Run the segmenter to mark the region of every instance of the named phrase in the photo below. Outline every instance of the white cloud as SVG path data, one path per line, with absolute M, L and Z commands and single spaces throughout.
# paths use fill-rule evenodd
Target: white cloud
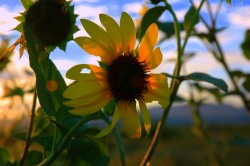
M 168 0 L 168 3 L 172 5 L 176 3 L 178 3 L 182 1 L 180 0 Z
M 96 56 L 90 55 L 89 58 L 86 59 L 86 64 L 90 64 L 94 65 L 99 66 L 98 61 L 99 61 L 102 59 L 98 56 Z
M 138 14 L 140 10 L 142 7 L 142 3 L 138 2 L 133 2 L 131 3 L 126 3 L 123 7 L 122 9 L 127 12 L 131 14 Z
M 0 35 L 9 35 L 13 33 L 13 31 L 10 31 L 17 26 L 19 22 L 13 18 L 17 16 L 18 16 L 21 11 L 20 9 L 16 9 L 10 10 L 8 6 L 0 6 Z
M 11 58 L 11 60 L 14 65 L 14 66 L 17 70 L 21 70 L 26 67 L 29 66 L 29 59 L 27 55 L 26 56 L 26 51 L 24 51 L 24 55 L 20 58 L 19 49 L 18 51 L 19 47 L 20 46 L 17 46 Z
M 78 14 L 78 19 L 88 19 L 100 25 L 99 16 L 99 14 L 103 13 L 107 13 L 108 11 L 108 10 L 107 6 L 102 5 L 98 6 L 90 5 L 76 5 L 75 13 Z M 77 23 L 77 25 L 80 29 L 79 31 L 74 34 L 74 37 L 84 36 L 88 36 L 88 35 L 80 23 Z
M 179 21 L 183 21 L 186 13 L 187 11 L 188 10 L 181 9 L 180 10 L 176 10 L 175 12 L 177 17 Z
M 58 60 L 53 60 L 54 64 L 57 66 L 58 70 L 61 70 L 59 71 L 64 70 L 68 70 L 69 69 L 75 65 L 77 65 L 77 61 L 70 60 L 66 60 L 56 59 Z
M 241 44 L 239 43 L 243 41 L 244 32 L 245 31 L 238 27 L 236 27 L 232 26 L 218 34 L 217 36 L 220 43 L 223 47 L 230 46 L 230 47 L 226 49 L 232 50 L 233 49 L 237 49 L 239 46 Z
M 229 14 L 227 16 L 228 21 L 232 24 L 236 26 L 238 26 L 244 28 L 250 28 L 250 11 L 249 13 L 250 9 L 250 6 L 246 6 L 242 7 L 243 6 L 239 7 L 234 10 Z
M 78 5 L 80 6 L 76 6 L 75 13 L 79 15 L 78 18 L 87 18 L 93 20 L 93 21 L 97 19 L 98 20 L 100 12 L 101 13 L 107 13 L 108 11 L 108 10 L 107 6 L 102 5 L 98 6 L 90 5 Z
M 194 72 L 205 72 L 205 73 L 213 71 L 215 69 L 221 68 L 220 67 L 220 65 L 209 52 L 205 51 L 206 52 L 198 52 L 191 60 L 187 62 L 187 69 L 189 73 Z
M 245 58 L 243 54 L 242 54 L 238 51 L 233 51 L 229 52 L 226 52 L 226 54 L 225 59 L 228 64 L 232 70 L 234 70 L 238 69 L 249 73 L 250 71 L 250 67 L 249 69 L 250 63 L 250 61 Z
M 100 1 L 101 0 L 73 0 L 71 1 L 75 4 L 84 3 L 82 2 L 92 3 L 96 3 Z

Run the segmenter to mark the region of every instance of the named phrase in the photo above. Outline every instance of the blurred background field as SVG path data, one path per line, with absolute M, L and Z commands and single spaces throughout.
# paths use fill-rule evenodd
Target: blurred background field
M 184 126 L 170 126 L 166 127 L 163 137 L 160 141 L 155 153 L 152 158 L 151 165 L 156 166 L 161 166 L 165 165 L 172 166 L 180 166 L 184 165 L 191 166 L 196 165 L 203 166 L 214 165 L 213 161 L 211 157 L 200 140 L 196 138 L 192 131 L 192 127 Z M 235 166 L 239 165 L 244 166 L 249 166 L 250 162 L 249 156 L 250 150 L 250 141 L 249 143 L 250 135 L 250 126 L 235 125 L 227 126 L 223 125 L 215 126 L 207 126 L 206 130 L 214 143 L 225 165 L 230 166 Z M 151 137 L 139 140 L 131 140 L 125 136 L 123 137 L 126 153 L 126 164 L 132 166 L 137 166 L 142 158 L 150 142 Z M 0 143 L 0 147 L 8 148 L 12 158 L 20 158 L 24 146 L 24 142 L 17 139 L 10 135 L 5 135 L 1 132 Z M 120 165 L 120 161 L 119 154 L 115 140 L 111 134 L 107 139 L 110 148 L 109 151 L 111 161 L 111 165 L 117 166 Z M 30 149 L 30 151 L 35 150 L 39 150 L 43 149 L 37 144 L 33 144 Z M 91 149 L 84 149 L 87 152 Z
M 216 147 L 216 149 L 224 164 L 228 166 L 246 166 L 250 165 L 250 160 L 249 156 L 250 152 L 250 120 L 244 109 L 221 105 L 208 104 L 201 107 L 201 112 L 204 119 L 204 128 L 211 141 Z M 211 166 L 216 164 L 213 161 L 213 157 L 207 149 L 203 141 L 196 136 L 190 109 L 186 104 L 176 106 L 171 110 L 162 139 L 160 141 L 155 153 L 152 158 L 151 165 L 154 166 L 161 166 L 165 165 L 172 166 L 192 166 L 196 165 L 203 166 Z M 22 117 L 8 122 L 1 119 L 0 124 L 1 128 L 0 133 L 0 146 L 8 149 L 13 159 L 20 158 L 24 147 L 24 142 L 14 137 L 27 130 L 28 124 L 28 113 L 24 113 Z M 122 134 L 126 152 L 126 164 L 130 166 L 137 166 L 142 158 L 153 136 L 154 130 L 153 130 L 148 138 L 144 138 L 137 140 L 129 139 L 126 135 Z M 105 140 L 108 144 L 108 153 L 110 156 L 111 165 L 118 166 L 120 165 L 119 153 L 114 136 L 111 133 Z M 160 118 L 162 112 L 161 108 L 150 108 L 154 126 L 155 128 L 157 122 Z M 30 151 L 34 150 L 41 151 L 42 147 L 36 143 L 30 147 Z M 96 127 L 100 127 L 104 124 L 99 121 L 93 121 L 90 125 Z M 82 150 L 88 153 L 91 149 L 91 148 Z M 118 124 L 118 128 L 122 133 L 122 130 Z M 54 165 L 60 165 L 60 162 Z M 39 156 L 37 153 L 36 157 Z
M 210 166 L 215 165 L 209 153 L 201 142 L 193 135 L 192 128 L 184 126 L 169 126 L 164 130 L 164 135 L 160 141 L 158 146 L 150 162 L 152 166 L 197 166 Z M 212 139 L 215 143 L 217 149 L 225 165 L 230 166 L 235 166 L 239 165 L 244 166 L 248 166 L 250 163 L 249 155 L 250 151 L 249 143 L 250 133 L 249 135 L 250 126 L 209 126 L 211 127 L 206 127 L 206 129 Z M 139 165 L 139 162 L 143 156 L 148 145 L 149 145 L 150 139 L 143 140 L 139 140 L 135 141 L 124 138 L 124 143 L 126 148 L 127 156 L 126 160 L 128 165 L 134 166 Z M 111 161 L 113 165 L 119 165 L 119 160 L 117 148 L 114 144 L 112 144 L 110 152 L 111 156 Z

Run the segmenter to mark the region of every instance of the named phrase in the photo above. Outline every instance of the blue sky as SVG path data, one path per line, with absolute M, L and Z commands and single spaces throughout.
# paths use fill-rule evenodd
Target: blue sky
M 243 39 L 245 30 L 250 27 L 250 0 L 234 0 L 232 6 L 230 6 L 223 1 L 222 11 L 219 17 L 219 27 L 229 27 L 218 36 L 226 55 L 226 59 L 231 69 L 239 69 L 250 73 L 250 62 L 245 59 L 242 54 L 239 46 Z M 75 7 L 75 12 L 79 15 L 77 24 L 80 29 L 81 30 L 74 35 L 77 36 L 86 35 L 86 32 L 82 28 L 79 19 L 84 18 L 90 19 L 99 24 L 99 20 L 98 15 L 101 13 L 105 13 L 110 15 L 118 21 L 122 11 L 129 12 L 134 19 L 140 18 L 138 13 L 143 3 L 146 4 L 143 0 L 94 0 L 73 0 Z M 200 41 L 195 38 L 190 38 L 186 51 L 193 52 L 197 52 L 197 54 L 187 65 L 188 72 L 203 72 L 208 73 L 216 77 L 220 77 L 227 81 L 228 79 L 224 71 L 221 67 L 207 51 Z M 80 63 L 96 63 L 96 59 L 92 56 L 86 54 L 77 44 L 72 41 L 68 45 L 66 53 L 58 49 L 52 52 L 50 56 L 63 74 L 68 69 L 74 65 Z M 0 0 L 0 34 L 3 35 L 11 36 L 13 41 L 18 38 L 20 34 L 14 31 L 9 31 L 16 26 L 18 22 L 12 17 L 19 15 L 17 14 L 24 11 L 19 0 Z M 176 57 L 176 45 L 174 39 L 170 39 L 160 45 L 164 55 L 164 59 L 162 65 L 156 69 L 156 72 L 166 72 L 171 73 L 174 64 L 165 63 L 170 59 Z M 170 0 L 168 1 L 173 7 L 179 20 L 182 21 L 187 10 L 190 5 L 189 0 Z M 17 67 L 28 66 L 28 59 L 26 54 L 20 61 L 18 56 L 18 54 L 14 58 Z M 206 5 L 204 5 L 201 12 L 206 19 L 208 15 Z M 215 9 L 218 2 L 218 0 L 210 0 L 212 9 Z M 166 13 L 161 18 L 161 20 L 172 20 L 171 16 Z M 198 23 L 197 28 L 200 31 L 204 31 L 204 26 Z M 199 4 L 200 0 L 194 0 L 195 4 Z

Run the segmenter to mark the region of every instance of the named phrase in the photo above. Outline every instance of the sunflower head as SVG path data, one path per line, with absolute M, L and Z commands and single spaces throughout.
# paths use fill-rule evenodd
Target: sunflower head
M 123 12 L 121 16 L 119 25 L 112 17 L 104 14 L 100 14 L 100 21 L 104 27 L 100 26 L 91 21 L 81 18 L 81 22 L 89 37 L 84 36 L 76 38 L 75 41 L 88 53 L 95 56 L 99 56 L 101 60 L 100 66 L 88 64 L 83 64 L 77 65 L 68 70 L 66 77 L 76 81 L 65 90 L 64 97 L 70 99 L 63 103 L 72 108 L 69 113 L 82 116 L 97 112 L 115 99 L 116 107 L 113 116 L 112 123 L 98 134 L 97 137 L 101 137 L 109 133 L 119 120 L 122 119 L 123 127 L 126 134 L 132 138 L 138 138 L 142 137 L 141 120 L 142 119 L 144 125 L 145 131 L 149 134 L 151 126 L 150 114 L 145 104 L 156 100 L 164 108 L 168 107 L 169 101 L 170 89 L 168 88 L 167 77 L 162 74 L 154 74 L 150 71 L 159 66 L 162 61 L 162 54 L 159 47 L 155 48 L 158 36 L 158 26 L 154 23 L 149 26 L 138 46 L 136 46 L 136 30 L 134 22 L 129 14 Z M 141 113 L 141 119 L 137 110 L 136 103 L 138 104 Z M 91 72 L 86 73 L 82 73 L 82 69 L 87 69 Z
M 60 49 L 65 50 L 67 42 L 73 39 L 73 33 L 77 31 L 78 29 L 75 24 L 77 15 L 74 14 L 74 6 L 70 6 L 70 2 L 67 2 L 63 0 L 38 0 L 32 4 L 28 7 L 26 12 L 22 14 L 22 16 L 16 18 L 26 24 L 27 24 L 30 29 L 37 37 L 41 42 L 48 50 L 53 50 L 57 45 Z M 16 29 L 20 28 L 20 24 Z
M 161 2 L 163 2 L 163 0 L 150 0 L 151 3 L 155 5 Z

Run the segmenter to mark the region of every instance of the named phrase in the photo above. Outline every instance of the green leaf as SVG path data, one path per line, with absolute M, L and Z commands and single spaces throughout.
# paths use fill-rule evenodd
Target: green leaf
M 216 100 L 218 103 L 222 103 L 222 97 L 226 95 L 221 94 L 219 90 L 220 89 L 214 88 L 210 88 L 201 86 L 200 84 L 196 82 L 196 83 L 193 84 L 193 85 L 199 92 L 204 91 L 208 92 L 209 93 L 214 96 Z
M 143 17 L 141 23 L 141 25 L 139 35 L 139 39 L 143 39 L 142 38 L 144 35 L 147 29 L 150 25 L 158 20 L 158 19 L 166 9 L 166 8 L 162 6 L 158 6 L 153 8 L 152 8 L 146 12 L 146 13 Z
M 87 131 L 91 133 L 91 134 L 80 135 L 76 136 L 74 140 L 71 142 L 66 159 L 65 166 L 70 166 L 78 164 L 76 165 L 97 166 L 105 166 L 109 165 L 109 160 L 108 153 L 107 144 L 104 138 L 102 139 L 95 139 L 90 135 L 94 135 L 100 131 L 92 130 L 94 129 Z
M 55 116 L 57 122 L 61 123 L 68 118 L 73 117 L 68 112 L 69 108 L 63 104 L 64 99 L 62 94 L 66 88 L 66 84 L 64 80 L 59 71 L 53 62 L 49 59 L 49 55 L 45 48 L 37 38 L 30 30 L 28 26 L 24 23 L 23 25 L 24 33 L 26 39 L 29 57 L 30 65 L 34 71 L 36 76 L 36 83 L 38 96 L 41 106 L 45 112 L 49 116 Z
M 104 63 L 100 61 L 98 61 L 99 66 L 103 69 L 107 71 L 108 69 L 108 65 L 107 65 Z
M 11 90 L 7 93 L 6 93 L 4 97 L 9 97 L 20 96 L 22 99 L 25 93 L 24 90 L 18 87 L 13 88 L 15 89 L 9 89 Z
M 198 12 L 197 9 L 192 6 L 191 6 L 186 14 L 184 18 L 184 28 L 186 32 L 188 32 L 193 29 L 194 25 L 198 23 L 199 21 L 199 14 L 196 12 Z
M 67 43 L 68 42 L 62 42 L 58 47 L 65 52 L 66 51 Z
M 112 115 L 113 115 L 116 108 L 116 102 L 114 99 L 104 107 L 104 112 L 111 116 Z
M 166 38 L 170 38 L 171 37 L 175 34 L 174 23 L 172 22 L 157 22 L 158 28 L 166 34 Z M 184 27 L 182 22 L 180 22 L 179 25 L 180 25 L 180 29 L 181 31 L 184 30 Z
M 46 118 L 47 116 L 43 109 L 41 107 L 36 111 L 35 115 L 33 127 L 32 136 L 31 142 L 35 142 L 40 144 L 43 148 L 44 156 L 45 157 L 51 152 L 52 142 L 53 144 L 53 139 L 55 132 L 55 126 Z M 24 136 L 20 135 L 19 134 L 19 138 L 21 138 Z M 24 138 L 26 138 L 25 136 Z
M 238 135 L 236 135 L 227 142 L 231 145 L 240 145 L 245 147 L 249 147 L 250 145 L 250 139 L 248 138 L 246 138 L 242 136 L 237 134 Z
M 200 92 L 201 92 L 206 88 L 204 88 L 197 82 L 195 82 L 191 85 L 194 87 Z
M 29 7 L 33 4 L 33 1 L 31 0 L 20 0 L 23 6 L 26 10 L 30 8 Z
M 53 137 L 55 130 L 54 125 L 48 120 L 44 111 L 41 107 L 39 108 L 38 109 L 35 114 L 35 118 L 34 118 L 35 120 L 33 126 L 32 138 L 33 137 L 35 138 L 40 137 L 42 138 L 47 137 Z
M 233 5 L 232 4 L 231 0 L 226 0 L 226 1 L 229 5 Z
M 14 17 L 17 21 L 22 22 L 26 21 L 25 20 L 25 17 L 23 15 L 19 15 L 21 16 Z
M 181 56 L 181 60 L 184 62 L 182 63 L 185 63 L 189 60 L 193 58 L 195 55 L 195 53 L 193 52 L 187 52 L 185 53 L 184 53 L 182 57 Z
M 228 27 L 221 27 L 223 28 L 218 28 L 214 30 L 211 30 L 208 32 L 195 33 L 194 35 L 200 38 L 201 39 L 209 41 L 211 43 L 215 42 L 215 37 L 217 33 L 221 32 L 227 28 Z
M 27 159 L 25 160 L 25 164 L 23 164 L 28 166 L 29 164 L 30 166 L 33 165 L 38 165 L 43 159 L 43 155 L 42 153 L 38 151 L 33 150 L 31 151 L 27 154 Z
M 246 79 L 242 84 L 246 91 L 247 90 L 249 93 L 250 91 L 250 76 L 249 74 L 247 78 L 246 76 Z
M 67 127 L 64 123 L 67 119 L 74 117 L 68 111 L 70 108 L 64 105 L 63 102 L 64 102 L 63 93 L 67 86 L 62 76 L 57 68 L 53 62 L 49 59 L 49 54 L 37 37 L 36 37 L 25 23 L 23 23 L 23 29 L 27 44 L 28 51 L 30 64 L 31 68 L 34 70 L 36 77 L 36 84 L 38 97 L 40 104 L 47 116 L 51 117 L 55 117 L 55 121 L 62 126 Z M 41 145 L 45 146 L 45 155 L 49 154 L 52 146 L 52 150 L 56 146 L 61 139 L 65 133 L 59 131 L 58 125 L 56 125 L 53 141 L 52 141 L 50 137 L 44 141 L 40 139 L 41 137 L 36 138 L 34 141 L 41 141 Z
M 247 58 L 249 61 L 250 59 L 250 29 L 248 29 L 245 34 L 245 38 L 243 42 L 241 44 L 241 48 L 243 53 L 246 59 Z
M 225 92 L 229 91 L 228 90 L 228 87 L 224 80 L 210 76 L 210 75 L 204 73 L 200 73 L 196 72 L 198 73 L 192 73 L 186 76 L 185 75 L 185 79 L 187 79 L 197 81 L 202 81 L 213 84 L 213 85 L 222 90 Z
M 245 73 L 241 72 L 243 71 L 237 70 L 233 70 L 235 71 L 231 71 L 231 74 L 235 77 L 245 77 Z
M 126 154 L 124 146 L 123 141 L 119 132 L 116 128 L 115 126 L 112 130 L 113 133 L 117 142 L 118 147 L 121 160 L 122 160 L 122 163 L 125 163 L 125 158 Z M 112 123 L 107 115 L 103 112 L 100 113 L 102 113 L 101 116 L 102 114 L 102 119 L 110 126 Z
M 230 96 L 234 95 L 239 96 L 239 92 L 238 92 L 234 90 L 235 91 L 230 91 L 223 95 L 224 96 Z
M 0 165 L 7 165 L 9 162 L 10 158 L 10 154 L 8 150 L 2 147 L 0 147 Z
M 11 30 L 15 30 L 21 33 L 22 33 L 23 29 L 23 24 L 19 24 L 14 28 Z
M 186 99 L 179 95 L 176 95 L 175 98 L 174 102 L 186 102 Z

